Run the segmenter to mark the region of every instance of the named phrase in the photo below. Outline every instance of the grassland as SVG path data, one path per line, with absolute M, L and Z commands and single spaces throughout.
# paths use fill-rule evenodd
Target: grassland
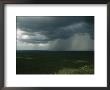
M 22 51 L 17 51 L 16 54 L 16 74 L 94 74 L 94 52 L 92 51 L 39 51 L 35 50 L 31 51 L 33 50 L 27 51 L 28 50 L 24 51 L 26 50 Z

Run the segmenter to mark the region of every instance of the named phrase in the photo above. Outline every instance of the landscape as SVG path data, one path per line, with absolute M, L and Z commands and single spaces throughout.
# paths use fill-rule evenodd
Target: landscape
M 91 51 L 38 51 L 32 50 L 34 51 L 28 50 L 30 51 L 17 51 L 17 74 L 22 74 L 20 73 L 25 74 L 93 74 L 94 72 L 94 53 Z
M 70 74 L 75 75 L 79 74 L 83 75 L 88 74 L 94 74 L 94 26 L 94 16 L 17 16 L 17 41 L 16 60 L 16 74 L 46 74 L 50 75 L 63 74 Z

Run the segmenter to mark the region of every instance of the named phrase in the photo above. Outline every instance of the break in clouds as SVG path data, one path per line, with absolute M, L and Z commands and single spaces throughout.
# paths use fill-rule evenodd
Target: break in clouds
M 45 50 L 62 51 L 93 51 L 94 49 L 94 17 L 92 16 L 17 16 L 17 50 Z

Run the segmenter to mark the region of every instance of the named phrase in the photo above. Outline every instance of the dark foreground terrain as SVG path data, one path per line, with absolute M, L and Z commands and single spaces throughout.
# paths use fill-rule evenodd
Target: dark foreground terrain
M 17 55 L 16 60 L 16 74 L 94 74 L 94 52 L 92 51 L 42 51 L 32 50 L 34 51 L 30 50 L 25 50 L 23 51 L 17 51 L 16 54 Z

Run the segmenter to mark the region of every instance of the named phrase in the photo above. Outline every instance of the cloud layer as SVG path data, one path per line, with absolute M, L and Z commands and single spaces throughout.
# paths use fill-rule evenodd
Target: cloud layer
M 70 51 L 89 51 L 94 49 L 94 17 L 92 16 L 31 16 L 18 16 L 17 19 L 17 49 L 20 50 L 53 50 Z

